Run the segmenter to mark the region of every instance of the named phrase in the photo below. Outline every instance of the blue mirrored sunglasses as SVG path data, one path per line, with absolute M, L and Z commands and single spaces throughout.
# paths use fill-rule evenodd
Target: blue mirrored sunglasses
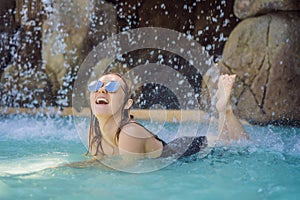
M 88 90 L 91 92 L 95 92 L 99 90 L 99 89 L 103 87 L 103 85 L 105 86 L 105 90 L 108 92 L 113 93 L 117 91 L 120 87 L 120 83 L 116 81 L 112 81 L 108 82 L 104 85 L 104 83 L 100 81 L 95 81 L 91 82 L 88 86 Z

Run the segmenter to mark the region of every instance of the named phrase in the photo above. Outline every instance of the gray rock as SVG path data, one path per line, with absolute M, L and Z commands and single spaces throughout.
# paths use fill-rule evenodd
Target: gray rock
M 268 13 L 278 11 L 299 11 L 300 9 L 300 1 L 298 0 L 235 0 L 234 7 L 234 13 L 238 18 L 242 19 Z
M 300 14 L 296 12 L 282 13 L 270 14 L 254 18 L 250 18 L 243 21 L 233 30 L 224 48 L 222 61 L 219 63 L 223 71 L 237 74 L 238 79 L 234 87 L 234 102 L 239 116 L 248 120 L 256 122 L 268 123 L 272 121 L 279 121 L 289 119 L 293 121 L 300 121 L 300 71 L 299 66 L 300 47 L 299 43 L 300 39 Z
M 52 93 L 56 94 L 58 99 L 57 101 L 59 105 L 67 106 L 70 102 L 72 90 L 72 85 L 78 68 L 92 48 L 112 34 L 116 32 L 116 12 L 112 4 L 101 1 L 97 1 L 93 4 L 89 1 L 78 1 L 65 0 L 54 3 L 53 11 L 45 22 L 43 28 L 44 32 L 43 37 L 43 58 L 46 63 L 46 72 L 52 83 Z

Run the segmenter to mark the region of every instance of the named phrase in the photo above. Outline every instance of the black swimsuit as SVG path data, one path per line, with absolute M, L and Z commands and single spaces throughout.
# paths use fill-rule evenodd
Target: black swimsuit
M 175 139 L 168 143 L 167 143 L 154 134 L 142 125 L 139 123 L 135 121 L 130 121 L 126 123 L 121 127 L 121 128 L 130 123 L 134 123 L 142 127 L 152 134 L 158 140 L 162 142 L 163 146 L 163 153 L 162 151 L 161 157 L 168 157 L 172 156 L 181 157 L 185 157 L 190 156 L 199 152 L 204 148 L 207 146 L 207 140 L 206 136 L 200 136 L 194 137 L 186 136 L 178 138 Z

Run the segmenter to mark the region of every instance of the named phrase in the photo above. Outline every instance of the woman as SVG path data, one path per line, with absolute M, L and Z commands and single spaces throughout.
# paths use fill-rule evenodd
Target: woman
M 112 156 L 116 155 L 133 159 L 146 158 L 153 158 L 169 156 L 177 154 L 179 156 L 188 156 L 197 153 L 209 143 L 219 140 L 227 141 L 244 139 L 248 137 L 239 121 L 235 116 L 229 103 L 229 98 L 235 75 L 223 75 L 219 77 L 217 97 L 218 99 L 216 106 L 219 113 L 219 134 L 217 138 L 209 136 L 179 138 L 167 144 L 137 122 L 129 115 L 129 111 L 134 101 L 130 97 L 130 88 L 124 78 L 120 75 L 112 73 L 103 75 L 100 79 L 89 84 L 90 98 L 92 115 L 89 133 L 89 147 L 88 151 L 96 158 L 101 159 L 105 156 Z

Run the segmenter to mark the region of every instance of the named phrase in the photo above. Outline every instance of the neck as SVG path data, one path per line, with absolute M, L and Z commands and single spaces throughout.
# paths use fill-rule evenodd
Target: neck
M 105 140 L 112 145 L 115 145 L 115 136 L 119 127 L 120 127 L 121 119 L 121 113 L 116 113 L 118 114 L 107 116 L 97 116 L 97 117 L 99 124 L 99 125 L 103 139 Z

